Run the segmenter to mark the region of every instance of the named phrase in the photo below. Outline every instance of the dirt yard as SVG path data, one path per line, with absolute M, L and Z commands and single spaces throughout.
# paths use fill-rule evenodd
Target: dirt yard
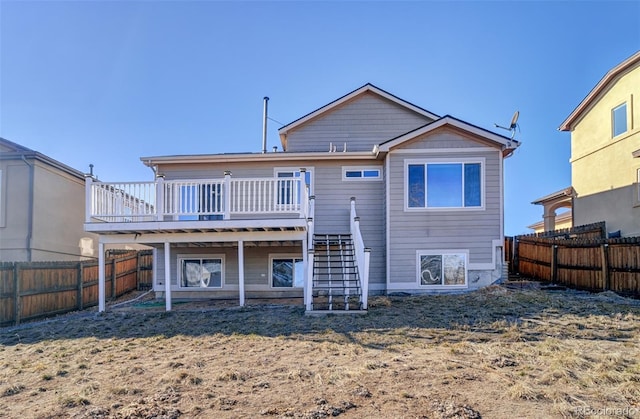
M 173 313 L 164 313 L 162 304 L 152 301 L 123 305 L 98 315 L 96 309 L 0 330 L 0 418 L 244 418 L 269 417 L 320 418 L 338 416 L 348 418 L 526 418 L 611 416 L 640 418 L 640 301 L 621 298 L 612 293 L 592 294 L 573 291 L 549 291 L 528 286 L 496 286 L 474 293 L 459 295 L 374 297 L 368 315 L 334 315 L 309 318 L 300 305 L 262 304 L 241 308 L 217 303 L 175 304 Z

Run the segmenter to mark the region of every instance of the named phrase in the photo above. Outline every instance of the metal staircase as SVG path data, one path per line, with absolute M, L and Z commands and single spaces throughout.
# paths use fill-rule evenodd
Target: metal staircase
M 362 311 L 362 289 L 355 257 L 354 243 L 351 234 L 315 234 L 313 240 L 314 253 L 312 299 L 312 309 L 315 312 Z

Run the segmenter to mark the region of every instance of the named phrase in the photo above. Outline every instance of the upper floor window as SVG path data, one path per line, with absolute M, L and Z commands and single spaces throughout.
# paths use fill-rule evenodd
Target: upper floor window
M 407 208 L 479 208 L 483 206 L 482 199 L 483 194 L 482 177 L 482 162 L 429 162 L 416 164 L 411 163 L 407 165 Z
M 612 117 L 613 137 L 617 136 L 627 131 L 627 106 L 626 102 L 612 109 Z
M 352 166 L 350 167 L 343 167 L 343 180 L 382 180 L 381 171 L 381 167 L 371 166 Z

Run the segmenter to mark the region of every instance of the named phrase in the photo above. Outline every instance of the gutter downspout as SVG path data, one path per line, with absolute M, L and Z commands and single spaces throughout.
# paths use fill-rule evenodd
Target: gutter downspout
M 27 160 L 24 154 L 22 154 L 21 158 L 25 164 L 29 166 L 29 192 L 28 215 L 28 220 L 26 241 L 27 259 L 28 263 L 32 261 L 32 247 L 33 225 L 34 196 L 34 164 L 27 161 Z

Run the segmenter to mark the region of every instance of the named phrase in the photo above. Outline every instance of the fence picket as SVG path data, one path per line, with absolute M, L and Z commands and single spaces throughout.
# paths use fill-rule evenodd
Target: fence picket
M 97 305 L 98 301 L 97 261 L 82 261 L 78 262 L 0 262 L 0 298 L 3 302 L 0 311 L 0 325 L 18 324 L 25 320 L 82 309 Z M 113 256 L 113 261 L 108 259 L 107 266 L 113 270 L 107 274 L 113 285 L 111 289 L 113 298 L 137 288 L 140 281 L 150 282 L 147 277 L 152 273 L 153 256 L 151 251 L 146 250 Z

